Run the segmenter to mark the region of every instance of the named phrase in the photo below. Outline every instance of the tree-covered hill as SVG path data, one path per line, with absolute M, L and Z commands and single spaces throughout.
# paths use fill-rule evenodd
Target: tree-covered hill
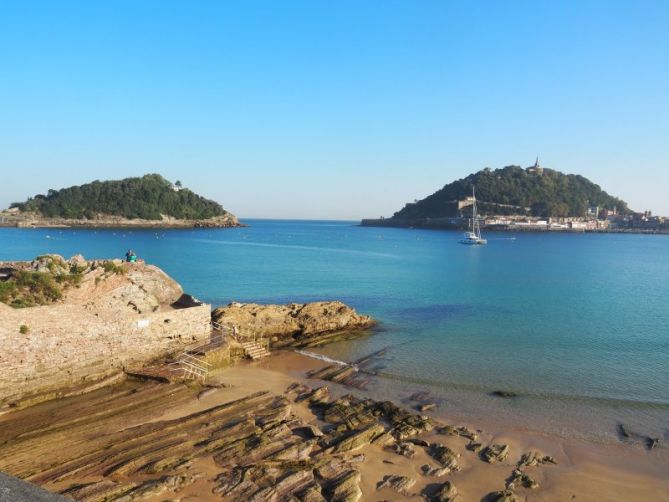
M 216 202 L 202 197 L 187 189 L 176 186 L 158 174 L 149 174 L 144 176 L 112 181 L 96 181 L 86 184 L 58 190 L 49 190 L 48 195 L 37 195 L 29 199 L 24 203 L 15 203 L 10 206 L 24 212 L 36 212 L 47 218 L 92 219 L 99 215 L 120 217 L 132 219 L 160 220 L 164 215 L 179 219 L 205 219 L 225 215 L 226 211 Z
M 524 169 L 518 166 L 508 166 L 501 169 L 492 170 L 487 168 L 446 185 L 435 193 L 417 202 L 408 204 L 392 217 L 402 219 L 435 218 L 453 216 L 453 201 L 462 200 L 471 195 L 473 186 L 476 190 L 476 197 L 482 213 L 486 215 L 505 214 L 524 214 L 547 217 L 584 216 L 588 207 L 597 206 L 601 209 L 616 209 L 620 214 L 629 212 L 627 204 L 623 201 L 608 194 L 597 185 L 580 175 L 565 174 L 551 169 Z

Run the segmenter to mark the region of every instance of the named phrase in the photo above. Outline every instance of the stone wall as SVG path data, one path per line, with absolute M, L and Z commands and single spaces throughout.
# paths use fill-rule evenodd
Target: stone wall
M 108 376 L 128 366 L 148 361 L 177 350 L 187 344 L 208 339 L 210 335 L 210 305 L 205 305 L 184 309 L 165 309 L 148 313 L 141 313 L 109 309 L 98 310 L 75 304 L 61 304 L 23 309 L 12 309 L 0 303 L 0 409 L 31 396 L 44 395 L 46 400 L 48 394 Z M 21 326 L 26 326 L 27 333 L 21 333 Z

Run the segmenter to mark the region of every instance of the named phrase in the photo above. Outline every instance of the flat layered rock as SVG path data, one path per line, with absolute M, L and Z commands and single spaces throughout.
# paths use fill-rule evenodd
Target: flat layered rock
M 377 423 L 352 432 L 344 437 L 336 439 L 333 445 L 329 448 L 332 453 L 339 453 L 357 450 L 369 444 L 377 437 L 384 433 L 385 429 L 382 425 Z
M 454 451 L 447 446 L 437 443 L 432 443 L 428 449 L 428 454 L 444 467 L 454 471 L 460 470 L 457 460 L 461 455 Z
M 433 467 L 428 464 L 421 465 L 421 471 L 424 476 L 442 477 L 450 473 L 451 469 L 447 467 Z
M 360 472 L 352 469 L 346 472 L 332 482 L 327 489 L 327 500 L 333 502 L 357 502 L 362 496 L 362 492 L 359 486 L 360 482 Z
M 57 487 L 63 495 L 85 502 L 128 502 L 144 499 L 178 499 L 182 494 L 210 492 L 224 500 L 312 502 L 333 501 L 356 502 L 362 498 L 360 465 L 372 452 L 358 453 L 371 444 L 379 452 L 389 447 L 398 454 L 411 458 L 423 450 L 435 460 L 435 466 L 425 464 L 419 472 L 433 480 L 459 469 L 457 452 L 444 444 L 426 442 L 420 435 L 441 425 L 426 417 L 389 403 L 348 395 L 332 400 L 327 387 L 313 388 L 303 384 L 290 385 L 282 395 L 260 392 L 171 419 L 159 419 L 168 403 L 177 402 L 185 409 L 197 401 L 203 387 L 149 382 L 127 382 L 126 386 L 65 402 L 60 406 L 29 409 L 17 412 L 15 420 L 5 419 L 0 430 L 0 469 L 7 468 L 47 488 Z M 391 490 L 402 496 L 422 496 L 428 500 L 447 501 L 457 499 L 457 492 L 451 483 L 428 482 L 421 494 L 409 493 L 418 481 L 404 472 L 393 472 L 376 483 L 379 490 Z M 537 483 L 519 467 L 507 481 L 507 488 L 533 488 Z M 311 424 L 293 411 L 293 401 L 304 402 L 316 415 Z M 550 458 L 531 453 L 520 458 L 524 467 L 550 462 Z M 458 427 L 439 432 L 467 438 L 473 435 L 466 428 Z M 490 445 L 487 449 L 499 459 L 508 453 L 503 445 Z M 210 470 L 214 466 L 214 474 L 200 477 L 203 459 Z
M 407 476 L 393 475 L 388 475 L 383 478 L 383 480 L 379 481 L 376 486 L 377 490 L 380 490 L 385 488 L 389 488 L 401 494 L 407 495 L 409 491 L 415 484 L 416 480 Z
M 327 301 L 302 304 L 269 305 L 234 303 L 215 309 L 212 313 L 212 320 L 223 325 L 236 327 L 240 336 L 250 333 L 268 338 L 274 347 L 292 346 L 297 347 L 314 346 L 322 337 L 332 342 L 332 334 L 370 328 L 376 323 L 371 317 L 359 314 L 352 308 L 339 301 Z

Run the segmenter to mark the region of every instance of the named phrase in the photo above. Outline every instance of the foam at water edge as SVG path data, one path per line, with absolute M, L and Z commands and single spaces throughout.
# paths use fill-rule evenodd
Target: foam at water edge
M 295 352 L 308 357 L 326 362 L 343 366 L 347 366 L 349 363 L 342 361 L 330 358 L 326 356 L 307 351 L 300 350 L 296 349 Z M 354 365 L 351 366 L 357 371 L 359 369 Z

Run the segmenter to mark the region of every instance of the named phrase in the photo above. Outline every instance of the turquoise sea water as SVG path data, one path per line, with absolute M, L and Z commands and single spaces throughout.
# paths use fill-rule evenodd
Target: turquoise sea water
M 353 222 L 249 220 L 247 229 L 134 230 L 0 229 L 0 259 L 28 259 L 47 252 L 69 256 L 80 252 L 88 258 L 122 256 L 129 247 L 176 278 L 188 292 L 216 306 L 234 301 L 281 302 L 340 299 L 380 320 L 380 328 L 370 337 L 329 345 L 318 352 L 350 362 L 384 347 L 389 347 L 370 392 L 402 398 L 415 389 L 428 389 L 441 400 L 444 412 L 467 419 L 486 417 L 528 428 L 607 439 L 615 437 L 616 422 L 624 422 L 642 433 L 665 437 L 669 427 L 669 236 L 568 234 L 490 233 L 487 247 L 459 246 L 457 232 L 357 227 Z M 516 392 L 520 396 L 509 401 L 487 395 L 497 389 Z

